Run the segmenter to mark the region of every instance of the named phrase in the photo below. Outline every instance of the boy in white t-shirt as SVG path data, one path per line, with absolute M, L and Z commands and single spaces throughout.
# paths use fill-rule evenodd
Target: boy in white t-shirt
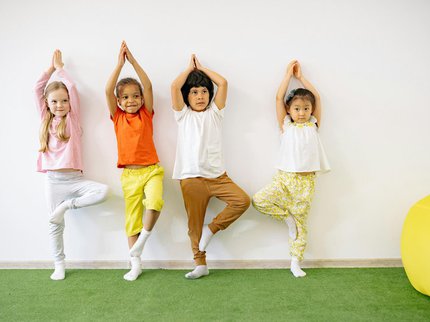
M 202 66 L 193 54 L 188 68 L 177 77 L 171 86 L 172 104 L 178 126 L 178 137 L 173 179 L 179 179 L 188 218 L 189 235 L 196 265 L 195 269 L 184 276 L 189 279 L 195 279 L 209 274 L 206 262 L 205 250 L 213 235 L 226 228 L 243 214 L 250 205 L 250 197 L 228 177 L 225 170 L 222 149 L 222 123 L 227 93 L 227 81 L 220 75 Z M 226 207 L 215 217 L 209 225 L 203 226 L 207 206 L 211 197 L 215 197 L 227 203 Z M 214 87 L 212 81 L 218 86 L 213 102 L 211 102 L 214 95 Z

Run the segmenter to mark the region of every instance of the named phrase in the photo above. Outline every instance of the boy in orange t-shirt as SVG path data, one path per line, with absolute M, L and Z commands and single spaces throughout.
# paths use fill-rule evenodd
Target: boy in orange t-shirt
M 153 139 L 153 100 L 152 85 L 148 77 L 131 53 L 125 42 L 122 42 L 117 64 L 106 86 L 106 97 L 109 109 L 114 126 L 117 139 L 118 155 L 118 168 L 124 168 L 121 178 L 121 182 L 125 201 L 125 223 L 131 259 L 131 269 L 123 278 L 129 281 L 135 281 L 141 273 L 141 256 L 144 245 L 152 230 L 159 216 L 164 202 L 162 198 L 164 169 L 158 165 L 159 161 Z M 131 63 L 143 86 L 134 78 L 124 78 L 117 83 L 120 73 L 127 59 Z M 145 207 L 145 216 L 142 215 Z

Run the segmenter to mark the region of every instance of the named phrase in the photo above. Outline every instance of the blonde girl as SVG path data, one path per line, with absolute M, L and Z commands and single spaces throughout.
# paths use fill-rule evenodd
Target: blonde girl
M 40 139 L 40 147 L 37 165 L 37 171 L 46 173 L 46 197 L 49 210 L 49 233 L 55 270 L 51 276 L 51 280 L 61 280 L 65 278 L 65 259 L 63 239 L 65 224 L 64 215 L 67 210 L 89 206 L 103 201 L 106 197 L 108 189 L 106 185 L 84 179 L 81 150 L 81 139 L 82 131 L 80 126 L 79 105 L 79 98 L 75 85 L 63 68 L 62 54 L 60 50 L 55 50 L 50 66 L 41 76 L 35 86 L 36 104 L 41 118 Z

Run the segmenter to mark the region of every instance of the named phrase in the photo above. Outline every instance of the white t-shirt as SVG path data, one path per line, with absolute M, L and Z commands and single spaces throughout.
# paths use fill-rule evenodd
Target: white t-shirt
M 174 111 L 175 118 L 178 124 L 178 132 L 175 164 L 172 179 L 183 179 L 196 177 L 215 178 L 223 174 L 225 170 L 222 148 L 222 122 L 224 114 L 223 110 L 219 110 L 215 103 L 211 103 L 205 111 L 197 112 L 186 106 L 180 111 Z
M 286 172 L 318 172 L 322 173 L 330 171 L 330 167 L 322 144 L 319 137 L 316 118 L 312 116 L 308 122 L 304 123 L 300 123 L 292 122 L 290 116 L 288 115 L 284 118 L 283 131 L 281 135 L 281 141 L 280 154 L 278 160 L 277 168 Z

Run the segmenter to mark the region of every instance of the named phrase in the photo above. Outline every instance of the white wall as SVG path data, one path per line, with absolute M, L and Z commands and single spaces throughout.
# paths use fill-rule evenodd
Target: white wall
M 111 188 L 110 200 L 102 205 L 73 211 L 66 215 L 66 253 L 69 260 L 127 260 L 127 247 L 123 224 L 123 201 L 119 179 L 121 171 L 116 168 L 116 140 L 104 98 L 104 85 L 115 64 L 121 39 L 125 40 L 152 80 L 155 94 L 155 142 L 165 171 L 165 208 L 145 251 L 144 259 L 163 260 L 183 260 L 192 258 L 186 227 L 186 217 L 178 182 L 171 179 L 174 160 L 177 130 L 170 104 L 170 82 L 187 66 L 190 53 L 196 53 L 203 64 L 225 76 L 229 82 L 229 93 L 224 125 L 224 144 L 228 174 L 251 195 L 272 179 L 278 144 L 274 97 L 288 62 L 295 57 L 301 61 L 304 73 L 322 94 L 323 118 L 321 134 L 333 171 L 319 178 L 309 221 L 309 243 L 306 253 L 307 259 L 337 259 L 398 258 L 402 224 L 410 205 L 430 193 L 429 149 L 430 121 L 430 1 L 311 1 L 244 1 L 219 0 L 215 1 L 138 1 L 112 0 L 100 1 L 0 0 L 0 88 L 2 100 L 0 212 L 0 261 L 50 260 L 44 190 L 44 175 L 35 172 L 39 122 L 33 99 L 33 86 L 40 74 L 48 66 L 53 49 L 62 49 L 66 68 L 78 84 L 83 110 L 83 147 L 86 177 L 108 184 Z M 287 227 L 250 209 L 230 229 L 217 235 L 208 249 L 208 259 L 288 259 Z M 208 208 L 208 222 L 223 205 L 215 199 Z M 128 65 L 123 74 L 134 76 Z

